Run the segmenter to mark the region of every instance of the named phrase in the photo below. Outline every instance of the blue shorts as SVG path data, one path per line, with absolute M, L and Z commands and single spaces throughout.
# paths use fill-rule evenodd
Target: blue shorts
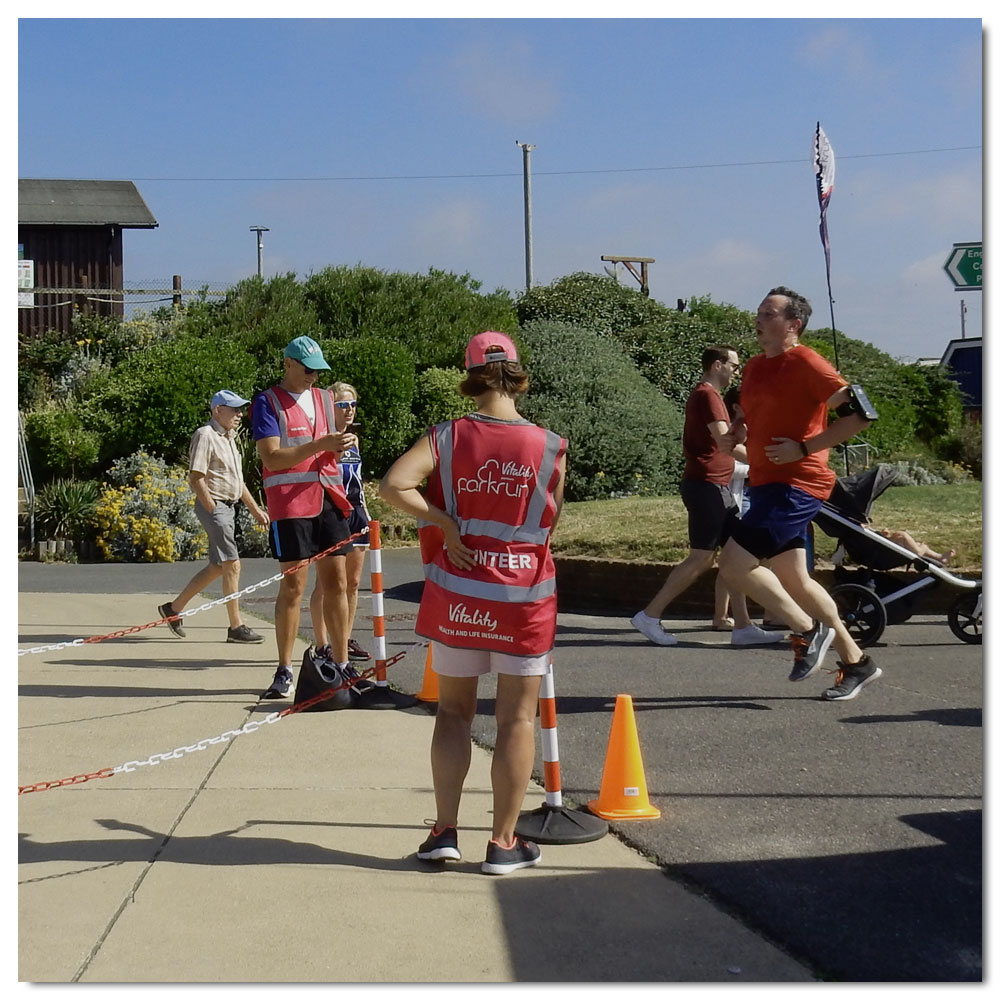
M 752 499 L 749 509 L 731 528 L 731 537 L 744 549 L 759 559 L 767 559 L 796 548 L 807 548 L 809 525 L 821 508 L 822 501 L 800 489 L 783 483 L 770 483 L 752 487 Z

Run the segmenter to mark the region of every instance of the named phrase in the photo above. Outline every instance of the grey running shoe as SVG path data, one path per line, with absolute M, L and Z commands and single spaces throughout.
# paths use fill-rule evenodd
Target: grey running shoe
M 792 681 L 800 681 L 812 675 L 821 665 L 824 657 L 834 637 L 833 629 L 821 622 L 816 622 L 814 628 L 803 634 L 792 633 L 791 640 L 794 652 L 794 664 L 788 679 Z
M 423 860 L 461 860 L 461 855 L 458 845 L 457 831 L 455 827 L 444 827 L 440 833 L 434 833 L 433 829 L 428 837 L 417 851 L 417 858 Z
M 244 624 L 242 624 L 234 628 L 229 628 L 227 635 L 227 642 L 232 643 L 259 643 L 264 641 L 264 637 Z
M 162 618 L 167 619 L 173 619 L 166 622 L 167 626 L 175 636 L 183 638 L 187 635 L 181 624 L 183 619 L 173 611 L 171 602 L 168 602 L 158 607 L 158 611 Z
M 289 697 L 292 693 L 293 674 L 290 668 L 285 666 L 279 666 L 276 671 L 272 682 L 268 689 L 262 693 L 261 698 L 271 700 Z
M 535 844 L 515 836 L 514 844 L 509 848 L 504 848 L 494 841 L 490 840 L 487 847 L 486 858 L 482 864 L 481 869 L 484 874 L 503 875 L 519 869 L 533 866 L 538 864 L 540 860 L 540 848 Z
M 838 661 L 838 673 L 834 686 L 824 691 L 821 697 L 825 700 L 851 700 L 858 694 L 865 685 L 881 676 L 882 672 L 874 663 L 869 656 L 865 655 L 858 663 L 848 665 Z
M 751 624 L 745 627 L 734 628 L 731 634 L 731 645 L 737 647 L 759 645 L 773 645 L 784 641 L 784 635 L 776 632 L 769 632 Z
M 648 639 L 655 644 L 666 646 L 676 645 L 678 641 L 674 636 L 664 630 L 658 620 L 646 615 L 644 611 L 639 611 L 630 620 L 631 624 Z

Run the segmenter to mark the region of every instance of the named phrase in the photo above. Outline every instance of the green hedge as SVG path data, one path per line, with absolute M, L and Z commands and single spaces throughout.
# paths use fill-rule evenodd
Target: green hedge
M 575 501 L 641 493 L 664 493 L 676 490 L 683 464 L 681 444 L 683 418 L 677 407 L 640 376 L 621 347 L 608 337 L 568 324 L 541 321 L 525 324 L 521 334 L 532 352 L 530 389 L 518 408 L 528 418 L 569 439 L 565 498 Z

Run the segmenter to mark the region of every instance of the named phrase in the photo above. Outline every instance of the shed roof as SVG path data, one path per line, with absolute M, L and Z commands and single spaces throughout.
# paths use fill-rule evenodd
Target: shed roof
M 123 180 L 87 180 L 19 179 L 19 224 L 36 225 L 72 225 L 83 226 L 116 225 L 126 228 L 153 228 L 159 226 L 132 181 Z

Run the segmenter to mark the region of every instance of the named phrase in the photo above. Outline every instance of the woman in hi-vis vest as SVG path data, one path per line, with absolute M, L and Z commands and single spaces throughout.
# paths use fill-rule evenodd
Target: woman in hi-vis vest
M 430 754 L 437 811 L 434 828 L 416 853 L 422 860 L 460 859 L 457 831 L 460 798 L 471 759 L 471 725 L 477 706 L 479 675 L 495 673 L 497 739 L 492 769 L 493 827 L 482 869 L 487 874 L 503 874 L 539 863 L 539 847 L 513 834 L 534 762 L 534 724 L 542 675 L 546 673 L 556 629 L 555 571 L 549 540 L 562 506 L 567 441 L 521 417 L 515 404 L 528 388 L 528 376 L 519 363 L 516 346 L 507 335 L 489 330 L 470 339 L 465 355 L 466 378 L 458 388 L 477 403 L 476 413 L 433 426 L 388 470 L 379 487 L 382 499 L 417 518 L 426 579 L 415 631 L 431 640 L 432 665 L 439 680 L 439 698 Z

